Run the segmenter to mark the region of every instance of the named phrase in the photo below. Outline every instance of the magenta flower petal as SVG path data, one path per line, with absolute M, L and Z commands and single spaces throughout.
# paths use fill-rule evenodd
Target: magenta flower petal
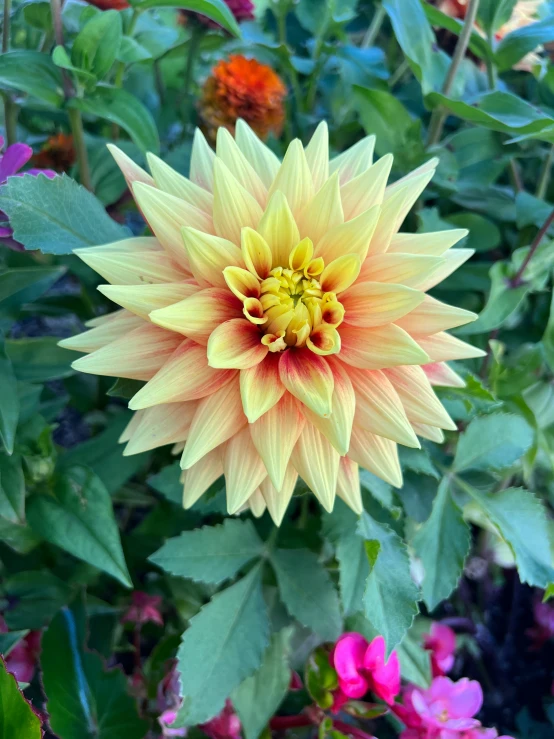
M 10 176 L 15 174 L 29 161 L 33 154 L 32 148 L 25 144 L 17 143 L 8 147 L 4 153 L 0 161 L 0 182 L 4 182 Z
M 483 694 L 481 685 L 476 681 L 463 678 L 454 684 L 450 696 L 449 706 L 450 710 L 450 715 L 454 718 L 462 718 L 474 716 L 481 708 L 483 701 Z
M 369 687 L 368 682 L 361 673 L 364 662 L 364 656 L 368 647 L 368 642 L 362 635 L 355 633 L 346 633 L 338 640 L 332 656 L 334 669 L 337 673 L 341 690 L 350 698 L 361 698 L 367 691 Z

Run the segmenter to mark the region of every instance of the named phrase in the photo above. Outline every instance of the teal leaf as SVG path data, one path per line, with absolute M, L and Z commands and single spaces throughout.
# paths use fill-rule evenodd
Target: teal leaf
M 61 266 L 53 267 L 31 267 L 6 269 L 0 273 L 0 301 L 4 301 L 19 293 L 24 291 L 25 297 L 25 302 L 29 302 L 28 294 L 29 288 L 33 288 L 33 299 L 39 296 L 50 288 L 66 271 L 65 267 Z
M 305 626 L 311 629 L 326 641 L 334 641 L 341 633 L 342 622 L 337 592 L 326 569 L 320 562 L 314 553 L 306 549 L 283 550 L 278 548 L 271 553 L 270 561 L 275 570 L 281 598 L 289 613 Z
M 402 641 L 396 648 L 400 664 L 401 677 L 408 682 L 424 689 L 428 688 L 431 682 L 431 675 L 430 652 L 425 650 L 422 646 L 421 641 L 414 632 L 414 629 L 410 629 Z
M 453 501 L 449 485 L 449 478 L 445 477 L 440 483 L 430 517 L 416 533 L 413 543 L 417 556 L 421 559 L 425 572 L 422 588 L 423 598 L 430 612 L 453 591 L 462 573 L 464 561 L 470 546 L 469 528 L 463 519 L 461 512 Z
M 169 540 L 154 554 L 149 559 L 155 564 L 174 575 L 189 578 L 199 582 L 218 584 L 236 575 L 238 571 L 254 558 L 260 556 L 265 548 L 250 520 L 226 519 L 222 525 L 201 528 L 193 531 L 184 532 L 178 537 Z
M 34 176 L 11 177 L 0 189 L 0 209 L 6 213 L 14 232 L 14 238 L 30 250 L 39 250 L 44 253 L 59 254 L 69 254 L 75 249 L 121 240 L 129 236 L 129 232 L 108 216 L 103 207 L 93 194 L 65 175 L 50 179 L 42 175 Z
M 43 735 L 41 728 L 41 722 L 19 688 L 16 678 L 8 672 L 7 667 L 2 657 L 0 656 L 0 736 L 7 738 L 11 737 L 19 739 L 41 739 Z
M 478 10 L 477 20 L 487 35 L 491 35 L 509 20 L 517 3 L 517 0 L 481 0 Z
M 28 501 L 27 518 L 32 529 L 47 541 L 58 546 L 76 557 L 85 561 L 112 576 L 128 587 L 132 585 L 123 554 L 117 526 L 114 518 L 111 498 L 100 479 L 91 471 L 82 467 L 74 467 L 58 478 L 53 495 L 37 495 Z
M 273 636 L 272 642 L 265 653 L 260 667 L 255 674 L 245 680 L 234 692 L 232 696 L 233 705 L 241 721 L 245 739 L 258 739 L 271 718 L 275 715 L 289 688 L 291 672 L 288 662 L 290 650 L 291 629 L 284 629 Z
M 418 589 L 411 578 L 408 553 L 405 544 L 399 536 L 387 526 L 377 522 L 364 512 L 359 521 L 358 532 L 365 540 L 370 567 L 370 573 L 367 580 L 363 603 L 365 616 L 378 633 L 383 635 L 389 653 L 403 638 L 418 612 Z
M 15 90 L 27 94 L 52 106 L 57 107 L 61 106 L 64 98 L 60 72 L 52 61 L 48 54 L 30 50 L 17 49 L 3 53 L 0 57 L 0 89 L 9 90 Z
M 495 53 L 495 61 L 500 71 L 509 70 L 527 54 L 534 51 L 539 46 L 554 39 L 554 16 L 550 16 L 540 21 L 521 27 L 504 36 L 499 43 Z
M 5 620 L 10 630 L 16 630 L 29 629 L 34 630 L 41 629 L 48 623 L 64 604 L 68 602 L 72 594 L 71 587 L 47 570 L 34 570 L 16 573 L 6 580 L 3 585 L 3 595 L 10 601 L 10 607 L 4 613 Z
M 185 632 L 178 653 L 178 663 L 183 701 L 175 726 L 193 725 L 207 721 L 221 711 L 226 699 L 237 686 L 260 666 L 264 651 L 268 643 L 269 623 L 261 585 L 261 568 L 257 566 L 241 580 L 218 594 L 191 619 L 189 628 Z
M 15 438 L 15 434 L 19 418 L 20 408 L 18 393 L 17 381 L 11 360 L 6 354 L 3 336 L 0 331 L 0 439 L 9 455 L 13 453 Z
M 336 549 L 336 555 L 339 565 L 340 596 L 345 617 L 362 610 L 362 603 L 367 579 L 369 575 L 369 565 L 363 541 L 353 530 L 339 539 Z
M 133 2 L 134 6 L 143 10 L 151 8 L 161 8 L 176 7 L 183 10 L 199 13 L 209 18 L 219 24 L 233 35 L 237 37 L 241 36 L 240 29 L 236 21 L 234 16 L 227 5 L 221 0 L 140 0 Z
M 6 340 L 5 345 L 7 353 L 11 360 L 15 374 L 19 380 L 31 382 L 43 382 L 53 379 L 57 379 L 70 376 L 75 373 L 70 364 L 75 358 L 75 353 L 58 345 L 59 338 L 49 337 L 32 337 L 30 338 L 12 339 Z
M 506 469 L 519 460 L 530 447 L 533 442 L 533 431 L 522 417 L 510 414 L 499 413 L 473 419 L 464 432 L 460 435 L 453 464 L 453 471 L 460 472 L 469 470 L 492 471 Z
M 20 458 L 16 456 L 9 457 L 0 453 L 0 516 L 14 523 L 23 523 L 25 514 L 25 482 Z

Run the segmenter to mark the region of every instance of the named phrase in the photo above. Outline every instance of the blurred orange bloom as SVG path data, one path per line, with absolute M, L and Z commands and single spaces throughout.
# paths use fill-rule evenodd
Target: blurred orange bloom
M 50 137 L 45 143 L 40 151 L 33 156 L 33 165 L 39 168 L 48 168 L 60 173 L 68 171 L 75 162 L 76 156 L 73 144 L 73 136 L 63 133 L 59 133 Z
M 284 118 L 283 99 L 286 93 L 286 88 L 282 80 L 270 67 L 255 60 L 238 55 L 233 55 L 227 60 L 222 60 L 215 66 L 205 84 L 199 110 L 205 132 L 210 140 L 215 141 L 216 130 L 222 126 L 234 133 L 236 120 L 240 118 L 246 121 L 263 140 L 272 132 L 277 136 L 281 134 Z

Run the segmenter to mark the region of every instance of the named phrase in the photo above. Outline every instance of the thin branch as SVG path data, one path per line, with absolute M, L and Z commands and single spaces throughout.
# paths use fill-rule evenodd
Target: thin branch
M 538 232 L 531 244 L 529 251 L 523 261 L 515 275 L 510 281 L 511 288 L 517 287 L 524 283 L 523 275 L 540 244 L 543 238 L 554 221 L 554 209 L 553 209 Z

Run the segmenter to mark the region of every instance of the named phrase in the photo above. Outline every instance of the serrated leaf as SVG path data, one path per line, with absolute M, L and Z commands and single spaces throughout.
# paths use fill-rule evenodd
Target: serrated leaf
M 550 545 L 547 520 L 544 508 L 539 499 L 530 492 L 521 488 L 509 488 L 493 494 L 485 494 L 464 483 L 463 489 L 472 496 L 509 546 L 513 553 L 521 580 L 535 587 L 545 588 L 554 581 L 554 570 Z
M 317 556 L 311 551 L 304 549 L 285 550 L 277 549 L 272 552 L 270 560 L 275 570 L 281 598 L 290 614 L 307 627 L 313 630 L 325 641 L 334 641 L 341 633 L 342 621 L 340 612 L 338 595 L 326 569 L 319 561 Z
M 469 470 L 501 470 L 509 467 L 520 459 L 533 443 L 533 431 L 522 417 L 510 414 L 499 414 L 475 418 L 468 426 L 464 432 L 460 435 L 452 469 L 457 472 Z
M 250 520 L 226 519 L 223 524 L 211 527 L 207 526 L 193 531 L 184 532 L 178 537 L 169 540 L 154 554 L 149 559 L 163 569 L 175 575 L 192 579 L 199 582 L 218 584 L 234 576 L 245 565 L 253 559 L 260 556 L 265 548 Z
M 127 587 L 132 586 L 121 546 L 118 528 L 114 518 L 111 498 L 100 479 L 90 470 L 82 467 L 74 467 L 58 478 L 52 495 L 37 495 L 29 500 L 27 515 L 30 527 L 47 541 L 58 546 L 78 558 L 83 560 L 114 577 Z
M 174 727 L 189 726 L 205 722 L 221 711 L 226 699 L 237 686 L 260 666 L 264 651 L 268 643 L 269 623 L 261 586 L 261 568 L 257 566 L 241 580 L 218 594 L 191 619 L 189 628 L 185 631 L 178 655 L 178 665 L 183 701 Z
M 362 602 L 369 570 L 369 566 L 363 540 L 353 532 L 340 538 L 336 548 L 336 556 L 339 563 L 340 592 L 341 600 L 345 617 L 362 610 Z
M 421 640 L 417 638 L 413 634 L 413 630 L 410 630 L 396 649 L 400 663 L 401 675 L 403 679 L 413 684 L 425 689 L 429 687 L 431 680 L 431 674 L 430 653 L 421 646 Z
M 0 657 L 0 736 L 5 738 L 22 739 L 39 739 L 43 736 L 40 720 L 37 716 L 19 688 L 15 677 L 9 673 L 2 657 Z
M 442 601 L 447 598 L 455 587 L 461 575 L 465 558 L 468 553 L 470 544 L 469 527 L 463 519 L 461 512 L 452 499 L 449 482 L 446 476 L 440 483 L 429 518 L 416 533 L 413 543 L 417 556 L 421 559 L 425 573 L 422 588 L 423 598 L 430 612 Z
M 0 210 L 6 213 L 14 232 L 14 239 L 23 244 L 26 249 L 55 254 L 69 254 L 75 249 L 121 240 L 129 236 L 129 231 L 110 218 L 94 195 L 66 175 L 58 176 L 52 179 L 41 175 L 35 176 L 11 177 L 0 189 Z
M 358 532 L 366 542 L 374 542 L 379 545 L 379 550 L 367 580 L 363 602 L 365 615 L 376 631 L 384 637 L 387 646 L 388 654 L 400 642 L 411 625 L 418 610 L 417 602 L 419 596 L 418 589 L 411 578 L 409 559 L 406 547 L 401 538 L 387 526 L 377 522 L 364 512 L 361 517 L 358 527 Z
M 265 652 L 262 663 L 258 671 L 252 676 L 246 679 L 234 692 L 232 698 L 233 705 L 241 721 L 244 733 L 246 739 L 258 739 L 266 725 L 277 711 L 288 690 L 291 673 L 288 662 L 292 629 L 285 629 L 275 634 L 269 647 Z

